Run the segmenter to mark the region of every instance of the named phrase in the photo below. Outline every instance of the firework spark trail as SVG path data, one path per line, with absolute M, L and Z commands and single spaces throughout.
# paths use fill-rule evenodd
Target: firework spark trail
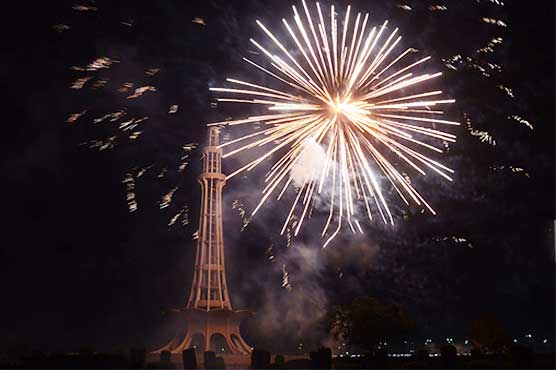
M 227 179 L 252 169 L 275 154 L 280 155 L 267 174 L 261 200 L 253 212 L 253 216 L 273 194 L 278 200 L 290 188 L 297 187 L 297 193 L 281 232 L 285 233 L 292 218 L 298 219 L 293 235 L 298 234 L 305 218 L 310 215 L 317 197 L 325 196 L 330 205 L 328 218 L 321 235 L 328 235 L 324 247 L 340 232 L 342 225 L 347 224 L 352 232 L 363 232 L 356 211 L 356 201 L 362 202 L 370 221 L 376 212 L 384 222 L 393 224 L 393 218 L 381 185 L 381 177 L 385 178 L 406 204 L 415 203 L 435 214 L 434 210 L 413 187 L 409 178 L 401 174 L 397 163 L 388 158 L 388 152 L 423 176 L 432 171 L 450 181 L 454 171 L 429 157 L 427 151 L 443 152 L 429 142 L 437 140 L 442 145 L 455 141 L 455 136 L 435 127 L 455 125 L 460 123 L 436 118 L 444 112 L 432 109 L 455 101 L 438 97 L 443 92 L 421 90 L 424 82 L 438 78 L 442 73 L 415 73 L 415 67 L 427 61 L 429 57 L 405 64 L 400 63 L 416 50 L 408 49 L 399 54 L 394 51 L 401 39 L 396 28 L 388 34 L 387 21 L 380 26 L 368 27 L 369 14 L 358 13 L 353 23 L 348 5 L 340 27 L 335 9 L 331 5 L 329 20 L 316 2 L 316 16 L 302 0 L 303 14 L 293 5 L 295 29 L 284 18 L 282 21 L 295 47 L 289 48 L 258 20 L 258 25 L 273 43 L 268 49 L 251 38 L 251 43 L 270 60 L 270 68 L 244 58 L 246 62 L 277 80 L 286 89 L 272 88 L 230 78 L 226 80 L 235 88 L 210 88 L 222 96 L 216 99 L 221 102 L 254 104 L 265 107 L 272 113 L 210 124 L 219 125 L 262 124 L 262 129 L 220 145 L 231 148 L 223 157 L 228 157 L 249 149 L 266 148 L 264 154 L 230 174 Z M 317 170 L 312 166 L 299 184 L 291 174 L 315 144 L 323 149 L 322 162 Z M 271 49 L 281 50 L 281 55 L 271 53 Z M 338 223 L 333 231 L 330 226 L 335 219 Z

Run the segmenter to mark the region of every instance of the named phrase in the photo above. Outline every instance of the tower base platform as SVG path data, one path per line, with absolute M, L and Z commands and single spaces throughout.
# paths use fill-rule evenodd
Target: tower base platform
M 244 310 L 236 311 L 225 309 L 218 309 L 206 310 L 194 308 L 188 308 L 177 311 L 179 315 L 183 320 L 183 327 L 168 344 L 152 352 L 155 355 L 159 355 L 163 351 L 169 351 L 173 355 L 181 355 L 183 351 L 190 348 L 194 348 L 202 356 L 203 351 L 214 351 L 217 356 L 239 355 L 249 357 L 252 349 L 243 339 L 240 332 L 240 325 L 243 320 L 253 315 L 252 312 Z

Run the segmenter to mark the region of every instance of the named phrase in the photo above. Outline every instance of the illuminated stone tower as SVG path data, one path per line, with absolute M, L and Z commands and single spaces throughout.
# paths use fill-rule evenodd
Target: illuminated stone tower
M 246 355 L 251 352 L 251 348 L 242 338 L 240 332 L 240 324 L 243 319 L 251 315 L 249 311 L 233 311 L 228 292 L 225 270 L 222 213 L 222 190 L 225 184 L 226 177 L 221 170 L 222 149 L 218 148 L 219 143 L 220 129 L 212 126 L 209 132 L 209 141 L 203 152 L 203 171 L 198 179 L 202 189 L 201 207 L 196 255 L 192 285 L 186 308 L 178 310 L 183 316 L 186 325 L 166 346 L 154 352 L 158 353 L 164 350 L 177 354 L 188 348 L 202 346 L 204 350 L 215 349 L 221 350 L 227 347 L 224 354 L 239 355 Z M 215 348 L 217 343 L 219 348 Z
M 232 309 L 229 298 L 225 275 L 222 215 L 222 190 L 225 184 L 226 177 L 221 171 L 221 163 L 222 149 L 218 149 L 219 141 L 219 128 L 211 128 L 209 134 L 209 142 L 203 153 L 203 171 L 199 178 L 202 190 L 202 198 L 199 226 L 199 235 L 192 286 L 189 297 L 187 307 L 207 310 L 220 309 Z

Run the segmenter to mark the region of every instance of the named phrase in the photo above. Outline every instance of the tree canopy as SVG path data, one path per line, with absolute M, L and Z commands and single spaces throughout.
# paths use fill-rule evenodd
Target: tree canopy
M 341 339 L 350 345 L 365 350 L 371 351 L 377 347 L 380 347 L 380 343 L 395 339 L 408 334 L 413 330 L 415 326 L 414 322 L 400 306 L 393 304 L 386 304 L 372 297 L 358 297 L 350 305 L 335 306 L 331 311 L 329 322 L 331 331 L 337 339 Z

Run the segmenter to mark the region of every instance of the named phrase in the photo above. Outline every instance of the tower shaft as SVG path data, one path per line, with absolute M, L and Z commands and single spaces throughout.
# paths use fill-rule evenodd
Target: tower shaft
M 202 189 L 202 195 L 197 247 L 193 280 L 187 307 L 207 310 L 218 309 L 232 309 L 228 293 L 225 271 L 223 234 L 222 215 L 222 191 L 226 179 L 221 167 L 222 149 L 218 148 L 220 132 L 218 128 L 212 127 L 209 133 L 209 142 L 203 153 L 203 171 L 198 179 Z
M 222 192 L 226 179 L 221 167 L 222 155 L 222 150 L 218 148 L 220 132 L 218 128 L 212 127 L 209 132 L 209 141 L 203 152 L 203 171 L 198 179 L 202 189 L 201 209 L 193 280 L 187 306 L 179 311 L 186 327 L 179 326 L 175 336 L 169 343 L 153 352 L 157 354 L 167 350 L 176 355 L 189 348 L 201 348 L 205 350 L 217 350 L 224 355 L 231 356 L 246 356 L 253 350 L 243 339 L 240 332 L 240 323 L 253 314 L 248 311 L 233 311 L 229 297 L 225 272 L 222 213 Z M 219 337 L 225 344 L 216 345 Z M 201 341 L 195 344 L 198 338 Z

